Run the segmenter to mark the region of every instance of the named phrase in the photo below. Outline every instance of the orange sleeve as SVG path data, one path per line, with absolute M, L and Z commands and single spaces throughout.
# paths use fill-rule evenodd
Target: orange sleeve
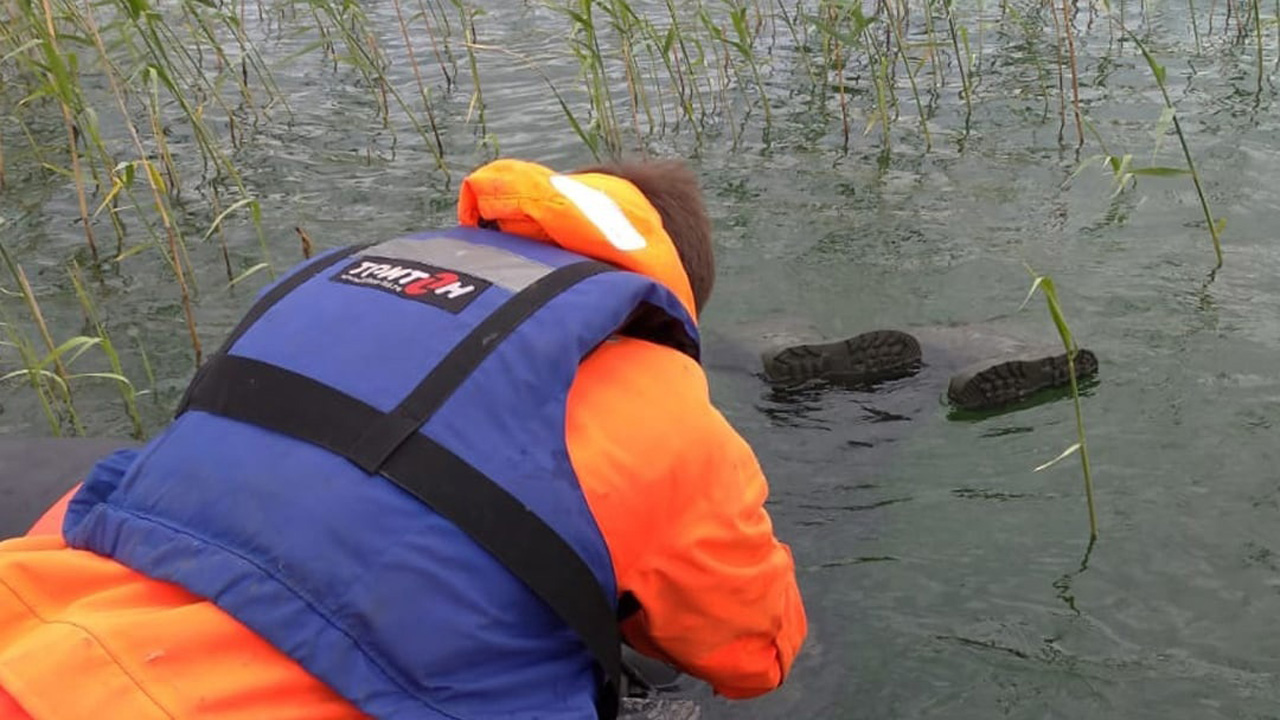
M 653 544 L 622 581 L 643 609 L 623 626 L 626 637 L 637 650 L 664 659 L 711 684 L 718 694 L 735 699 L 751 698 L 771 691 L 783 682 L 807 634 L 807 621 L 789 548 L 775 538 L 772 522 L 764 506 L 768 490 L 766 480 L 751 448 L 709 403 L 703 418 L 685 421 L 700 426 L 688 439 L 674 466 L 680 477 L 671 487 L 680 489 L 667 505 L 669 512 Z
M 808 632 L 790 548 L 778 541 L 765 506 L 768 485 L 752 449 L 711 403 L 706 373 L 696 361 L 673 350 L 626 337 L 605 343 L 583 361 L 570 393 L 566 423 L 568 449 L 585 496 L 611 554 L 619 594 L 632 594 L 642 609 L 623 623 L 623 635 L 637 651 L 670 663 L 712 685 L 718 694 L 735 699 L 756 697 L 781 685 Z

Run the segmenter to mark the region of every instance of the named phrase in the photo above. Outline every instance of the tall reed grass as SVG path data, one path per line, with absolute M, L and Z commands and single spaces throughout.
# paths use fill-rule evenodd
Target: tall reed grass
M 1023 306 L 1027 303 L 1038 290 L 1043 294 L 1052 321 L 1067 355 L 1069 384 L 1075 415 L 1076 442 L 1068 447 L 1053 459 L 1037 467 L 1037 472 L 1047 469 L 1074 454 L 1080 457 L 1090 534 L 1090 548 L 1099 535 L 1094 498 L 1093 479 L 1076 368 L 1076 361 L 1080 348 L 1068 323 L 1053 279 L 1046 275 L 1039 275 L 1028 266 L 1028 272 L 1034 277 Z

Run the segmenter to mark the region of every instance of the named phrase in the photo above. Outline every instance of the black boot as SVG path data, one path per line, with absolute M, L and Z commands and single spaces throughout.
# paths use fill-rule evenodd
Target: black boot
M 835 342 L 798 344 L 764 352 L 762 356 L 765 380 L 777 384 L 794 384 L 809 380 L 820 379 L 845 384 L 863 384 L 905 376 L 914 373 L 919 367 L 921 359 L 920 345 L 912 335 L 896 330 L 876 330 Z
M 1053 355 L 1029 356 L 999 362 L 985 361 L 971 366 L 955 374 L 951 379 L 948 390 L 948 398 L 962 409 L 977 410 L 991 409 L 1019 401 L 1042 389 L 1069 384 L 1068 356 L 1063 352 Z M 1080 349 L 1075 356 L 1075 372 L 1078 380 L 1095 375 L 1098 371 L 1098 362 L 1094 353 L 1086 349 Z

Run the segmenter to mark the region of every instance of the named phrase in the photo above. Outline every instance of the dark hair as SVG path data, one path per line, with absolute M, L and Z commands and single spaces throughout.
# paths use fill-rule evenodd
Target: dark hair
M 696 310 L 700 314 L 711 294 L 715 280 L 715 267 L 710 221 L 707 215 L 697 177 L 684 161 L 676 159 L 662 159 L 641 161 L 626 161 L 580 169 L 577 173 L 601 173 L 623 178 L 637 187 L 659 213 L 664 229 L 673 241 L 691 286 L 694 297 Z

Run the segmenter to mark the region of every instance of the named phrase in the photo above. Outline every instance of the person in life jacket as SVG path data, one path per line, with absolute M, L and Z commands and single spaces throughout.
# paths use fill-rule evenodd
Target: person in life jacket
M 501 159 L 475 170 L 459 189 L 458 227 L 383 240 L 367 238 L 304 262 L 266 289 L 223 345 L 197 372 L 170 426 L 141 449 L 115 451 L 25 536 L 0 543 L 0 718 L 567 718 L 612 717 L 617 711 L 621 642 L 707 682 L 723 697 L 745 700 L 781 686 L 807 634 L 806 618 L 790 550 L 776 538 L 765 504 L 768 486 L 753 451 L 712 404 L 699 358 L 698 315 L 710 296 L 714 275 L 710 230 L 693 175 L 678 162 L 624 164 L 561 174 L 534 163 Z

